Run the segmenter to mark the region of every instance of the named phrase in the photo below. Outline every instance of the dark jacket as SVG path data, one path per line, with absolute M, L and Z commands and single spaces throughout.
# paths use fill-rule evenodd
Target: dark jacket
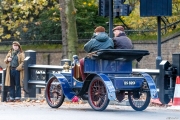
M 120 34 L 116 37 L 113 38 L 114 46 L 115 49 L 133 49 L 133 46 L 131 40 L 127 37 L 125 33 L 122 33 Z
M 84 46 L 84 50 L 88 53 L 99 50 L 100 49 L 112 49 L 114 48 L 114 44 L 111 38 L 109 38 L 109 36 L 104 32 L 99 33 L 98 35 L 94 35 L 89 42 L 87 42 Z

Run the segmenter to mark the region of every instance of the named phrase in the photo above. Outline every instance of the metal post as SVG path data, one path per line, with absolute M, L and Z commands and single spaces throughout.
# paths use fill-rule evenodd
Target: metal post
M 157 31 L 158 33 L 157 46 L 158 51 L 156 59 L 156 69 L 159 69 L 159 65 L 162 60 L 161 55 L 161 16 L 158 16 L 157 18 L 158 30 Z
M 24 61 L 24 78 L 23 85 L 23 89 L 25 92 L 24 96 L 27 97 L 29 97 L 28 82 L 29 77 L 28 74 L 29 76 L 28 67 L 29 62 L 28 64 L 30 58 L 31 57 L 27 56 Z
M 30 71 L 28 67 L 29 64 L 36 64 L 36 51 L 31 50 L 27 50 L 26 52 L 25 50 L 25 57 L 26 57 L 24 61 L 24 68 L 25 66 L 24 71 L 25 69 L 24 73 L 25 71 L 24 75 L 25 73 L 24 78 L 24 88 L 27 92 L 26 94 L 25 92 L 25 97 L 32 97 L 32 98 L 36 97 L 36 85 L 28 84 L 29 78 L 30 77 L 29 74 L 31 74 L 31 75 L 35 73 L 30 72 Z M 34 70 L 33 72 L 35 72 Z
M 7 97 L 8 93 L 8 88 L 10 87 L 6 86 L 5 85 L 5 81 L 6 69 L 3 69 L 2 78 L 2 82 L 1 95 L 1 102 L 2 102 L 6 101 L 8 96 Z
M 2 81 L 1 94 L 1 102 L 4 102 L 4 92 L 5 94 L 4 89 L 4 75 L 5 77 L 4 72 L 6 70 L 3 70 L 2 77 Z
M 50 65 L 50 54 L 48 54 L 47 57 L 47 64 Z
M 109 0 L 109 35 L 111 39 L 113 36 L 113 31 L 112 33 L 113 25 L 113 0 Z

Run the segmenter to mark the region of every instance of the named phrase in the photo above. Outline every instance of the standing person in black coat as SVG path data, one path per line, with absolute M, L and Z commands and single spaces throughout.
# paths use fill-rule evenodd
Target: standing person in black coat
M 133 49 L 132 41 L 127 37 L 124 31 L 124 27 L 122 26 L 118 26 L 113 29 L 114 36 L 113 40 L 114 44 L 114 48 L 117 49 Z

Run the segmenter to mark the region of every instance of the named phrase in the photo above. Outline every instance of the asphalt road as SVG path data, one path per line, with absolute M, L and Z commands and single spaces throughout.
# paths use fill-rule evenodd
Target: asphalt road
M 99 111 L 94 111 L 87 103 L 85 104 L 74 104 L 66 102 L 64 102 L 62 106 L 57 109 L 50 108 L 46 103 L 47 102 L 34 103 L 36 102 L 30 102 L 12 103 L 0 102 L 0 120 L 180 120 L 180 110 L 170 110 L 165 107 L 148 107 L 145 111 L 139 112 L 135 111 L 129 106 L 109 105 L 105 111 L 97 112 Z

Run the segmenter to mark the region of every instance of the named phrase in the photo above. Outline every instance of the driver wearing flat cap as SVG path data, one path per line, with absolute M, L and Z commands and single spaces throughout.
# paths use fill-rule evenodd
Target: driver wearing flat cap
M 127 37 L 124 31 L 124 27 L 122 26 L 116 26 L 113 30 L 114 36 L 113 40 L 114 44 L 114 48 L 117 49 L 133 49 L 132 41 Z

